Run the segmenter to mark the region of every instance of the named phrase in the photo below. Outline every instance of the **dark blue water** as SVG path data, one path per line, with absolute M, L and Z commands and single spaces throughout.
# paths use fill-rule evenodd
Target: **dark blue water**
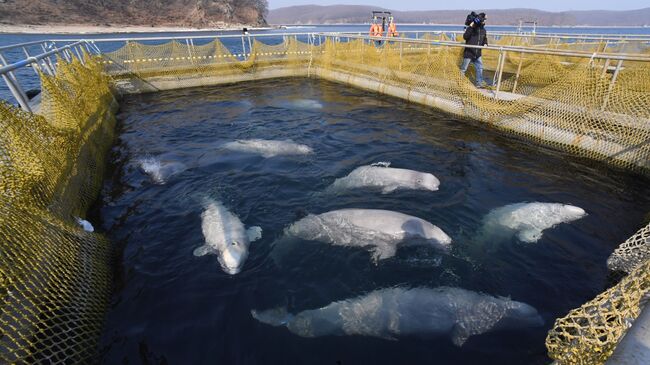
M 548 364 L 543 340 L 554 319 L 594 297 L 607 286 L 605 260 L 612 250 L 640 227 L 650 202 L 647 179 L 597 165 L 586 166 L 581 160 L 504 136 L 470 121 L 464 121 L 403 101 L 324 81 L 301 79 L 285 79 L 218 87 L 169 91 L 129 97 L 121 102 L 117 140 L 111 156 L 111 172 L 106 180 L 97 225 L 110 237 L 120 252 L 116 286 L 101 342 L 102 363 L 383 364 Z M 419 287 L 453 286 L 516 299 L 536 307 L 545 319 L 545 326 L 474 336 L 460 349 L 446 337 L 426 338 L 402 337 L 394 341 L 360 336 L 301 338 L 282 327 L 272 327 L 253 320 L 249 311 L 285 306 L 293 313 L 394 286 Z M 450 256 L 420 248 L 401 248 L 394 257 L 373 265 L 368 250 L 310 243 L 300 246 L 279 264 L 272 260 L 273 242 L 282 237 L 282 229 L 307 213 L 320 213 L 341 208 L 372 208 L 393 210 L 423 218 L 439 226 L 455 240 Z M 561 202 L 583 207 L 588 217 L 547 230 L 538 243 L 494 242 L 489 252 L 476 245 L 482 218 L 493 208 L 524 201 Z M 249 257 L 241 273 L 234 276 L 223 273 L 215 256 L 194 257 L 193 250 L 205 243 L 201 230 L 202 201 L 207 197 L 221 201 L 248 226 L 261 226 L 263 238 L 251 244 Z M 439 192 L 401 191 L 386 195 L 361 190 L 333 197 L 320 194 L 335 178 L 344 176 L 356 167 L 379 161 L 392 161 L 392 166 L 430 172 L 442 181 Z M 224 151 L 218 147 L 224 142 L 245 138 L 289 139 L 312 146 L 315 153 L 309 156 L 263 158 L 258 156 Z M 157 186 L 137 167 L 139 158 L 160 157 L 192 167 Z M 299 108 L 296 99 L 311 99 L 323 107 Z

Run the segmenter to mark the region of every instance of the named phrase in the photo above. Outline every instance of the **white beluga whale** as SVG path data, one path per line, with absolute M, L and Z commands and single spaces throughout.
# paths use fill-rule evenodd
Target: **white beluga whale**
M 303 311 L 295 315 L 290 315 L 284 307 L 263 311 L 251 311 L 253 317 L 263 323 L 275 326 L 285 326 L 296 335 L 309 338 L 329 335 L 342 336 L 356 335 L 390 339 L 396 339 L 402 336 L 449 336 L 455 345 L 462 346 L 469 337 L 493 331 L 542 326 L 544 322 L 536 309 L 527 304 L 505 298 L 492 296 L 458 288 L 442 287 L 434 289 L 424 288 L 394 288 L 378 290 L 356 298 L 334 302 L 322 308 Z
M 381 189 L 383 194 L 387 194 L 399 189 L 438 191 L 440 182 L 433 174 L 406 169 L 396 168 L 389 167 L 391 163 L 383 162 L 370 165 L 358 167 L 345 177 L 336 179 L 332 185 L 326 190 L 329 192 L 336 192 L 358 188 L 374 188 Z
M 334 245 L 360 247 L 371 247 L 373 262 L 395 256 L 398 244 L 429 245 L 444 251 L 449 251 L 452 239 L 436 226 L 422 219 L 394 211 L 370 209 L 343 209 L 332 211 L 317 215 L 311 214 L 289 226 L 285 231 L 285 237 L 322 242 Z
M 224 272 L 233 275 L 240 272 L 248 255 L 249 246 L 251 242 L 261 238 L 262 232 L 260 227 L 251 227 L 247 230 L 237 216 L 232 213 L 219 202 L 210 200 L 206 202 L 205 211 L 201 214 L 202 222 L 202 230 L 205 240 L 205 245 L 198 247 L 193 252 L 195 256 L 202 256 L 208 254 L 214 254 L 218 255 L 218 260 Z
M 312 154 L 313 150 L 307 145 L 295 143 L 291 140 L 275 140 L 253 139 L 249 139 L 245 140 L 238 140 L 225 143 L 222 147 L 228 150 L 233 151 L 249 153 L 260 155 L 267 158 L 284 155 L 303 155 Z
M 322 109 L 323 105 L 319 101 L 311 99 L 306 99 L 303 98 L 299 99 L 294 99 L 283 103 L 283 105 L 289 108 L 294 109 L 301 109 L 305 110 L 316 109 Z
M 521 242 L 532 243 L 536 242 L 543 236 L 543 231 L 562 223 L 567 223 L 577 220 L 586 216 L 587 214 L 583 209 L 575 206 L 557 203 L 546 203 L 535 202 L 531 203 L 518 203 L 504 206 L 493 210 L 484 217 L 482 229 L 483 239 L 498 239 L 503 240 L 515 235 Z
M 138 160 L 139 166 L 151 179 L 154 183 L 162 185 L 166 183 L 170 177 L 187 170 L 187 166 L 179 162 L 162 160 L 157 158 L 149 157 Z

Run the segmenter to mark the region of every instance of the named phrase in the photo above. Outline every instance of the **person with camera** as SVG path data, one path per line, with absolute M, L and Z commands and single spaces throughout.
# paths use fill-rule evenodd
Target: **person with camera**
M 478 13 L 473 12 L 468 15 L 465 23 L 466 27 L 463 37 L 467 45 L 482 46 L 488 45 L 487 34 L 485 29 L 486 17 L 486 13 Z M 463 55 L 463 61 L 461 67 L 462 74 L 465 75 L 470 63 L 474 65 L 476 76 L 476 86 L 480 88 L 486 86 L 483 78 L 482 49 L 478 48 L 473 48 L 465 47 Z

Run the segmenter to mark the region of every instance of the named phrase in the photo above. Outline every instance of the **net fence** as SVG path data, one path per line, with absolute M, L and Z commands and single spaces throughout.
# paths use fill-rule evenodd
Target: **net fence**
M 287 37 L 282 43 L 269 45 L 254 39 L 244 54 L 233 54 L 217 39 L 204 45 L 196 46 L 176 41 L 157 45 L 147 45 L 129 41 L 124 47 L 104 55 L 107 69 L 118 81 L 126 81 L 137 92 L 206 85 L 267 77 L 294 76 L 313 76 L 345 82 L 353 80 L 360 86 L 372 89 L 372 85 L 381 85 L 382 91 L 400 89 L 406 98 L 418 102 L 413 95 L 421 95 L 430 104 L 453 114 L 487 123 L 496 128 L 591 159 L 626 168 L 645 172 L 649 171 L 650 143 L 650 62 L 632 61 L 619 62 L 615 60 L 585 57 L 569 54 L 534 54 L 516 51 L 482 50 L 486 77 L 494 84 L 486 89 L 478 89 L 471 83 L 475 73 L 471 67 L 467 77 L 459 72 L 463 48 L 436 43 L 378 42 L 354 39 L 342 41 L 342 37 L 323 37 L 318 45 L 300 41 L 293 37 Z M 568 43 L 559 45 L 574 52 L 593 51 L 582 43 Z M 501 37 L 497 44 L 522 43 L 522 38 Z M 603 50 L 604 42 L 591 42 L 594 49 Z M 446 36 L 438 35 L 443 42 Z
M 41 74 L 42 98 L 38 114 L 27 113 L 6 104 L 0 104 L 0 138 L 2 209 L 0 235 L 3 240 L 0 256 L 0 363 L 91 362 L 110 290 L 111 244 L 100 235 L 83 231 L 76 222 L 77 216 L 82 218 L 100 188 L 106 150 L 111 143 L 114 124 L 112 86 L 124 93 L 218 84 L 273 77 L 317 77 L 346 83 L 436 107 L 455 115 L 484 123 L 505 132 L 617 167 L 647 173 L 650 166 L 650 62 L 576 56 L 585 52 L 649 52 L 643 43 L 566 42 L 502 36 L 491 39 L 492 45 L 538 47 L 575 53 L 536 54 L 513 50 L 482 50 L 487 77 L 495 84 L 483 90 L 473 86 L 474 70 L 463 76 L 459 70 L 463 49 L 445 44 L 450 38 L 442 34 L 428 42 L 380 42 L 336 36 L 302 39 L 288 36 L 275 45 L 243 37 L 241 52 L 233 52 L 218 39 L 199 44 L 174 40 L 159 45 L 128 41 L 123 47 L 95 58 L 84 55 L 84 60 L 58 61 L 56 77 Z M 647 249 L 649 227 L 645 227 L 618 249 L 609 264 L 629 273 L 620 283 L 556 322 L 547 339 L 548 354 L 562 364 L 602 364 L 640 311 L 650 283 Z
M 59 59 L 57 76 L 41 74 L 42 92 L 40 111 L 35 115 L 0 102 L 0 234 L 2 245 L 0 252 L 0 363 L 86 363 L 92 360 L 110 292 L 111 274 L 109 267 L 111 251 L 109 242 L 101 235 L 84 231 L 75 219 L 82 218 L 99 191 L 106 152 L 111 143 L 114 120 L 111 108 L 115 102 L 100 63 L 86 55 L 85 65 L 76 57 L 69 63 Z

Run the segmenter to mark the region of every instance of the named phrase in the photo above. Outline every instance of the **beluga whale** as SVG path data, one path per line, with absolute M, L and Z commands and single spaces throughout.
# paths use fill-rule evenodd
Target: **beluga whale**
M 245 229 L 244 225 L 237 216 L 232 213 L 218 201 L 210 200 L 206 200 L 205 209 L 201 215 L 202 223 L 202 230 L 205 240 L 205 245 L 196 248 L 193 253 L 196 256 L 203 256 L 207 254 L 217 254 L 219 262 L 224 272 L 233 275 L 240 272 L 248 255 L 249 247 L 250 243 L 261 238 L 262 234 L 262 229 L 256 226 Z
M 154 183 L 160 185 L 165 185 L 171 176 L 181 173 L 189 168 L 183 163 L 173 161 L 163 160 L 159 158 L 149 157 L 138 160 L 138 163 L 143 172 L 147 174 Z
M 327 189 L 326 192 L 339 192 L 352 189 L 363 188 L 371 188 L 380 189 L 383 194 L 387 194 L 399 189 L 438 191 L 440 182 L 433 174 L 406 169 L 396 168 L 390 168 L 390 162 L 380 162 L 374 164 L 358 167 L 344 177 L 336 179 Z
M 451 238 L 438 227 L 422 219 L 394 211 L 371 209 L 341 209 L 315 215 L 311 214 L 290 225 L 285 230 L 285 238 L 295 238 L 326 243 L 339 246 L 370 247 L 373 261 L 377 262 L 394 256 L 399 245 L 429 245 L 445 252 L 450 250 Z
M 306 145 L 296 143 L 290 139 L 286 140 L 245 139 L 247 140 L 238 140 L 225 143 L 222 147 L 227 150 L 255 154 L 259 155 L 265 158 L 269 158 L 277 156 L 304 155 L 312 154 L 313 152 L 312 148 Z
M 295 99 L 288 101 L 283 104 L 292 109 L 310 110 L 317 109 L 322 109 L 324 105 L 318 101 L 313 99 L 309 99 L 299 98 L 300 99 Z
M 588 214 L 581 208 L 570 205 L 558 203 L 548 203 L 535 202 L 531 203 L 519 203 L 507 205 L 493 210 L 486 215 L 483 220 L 482 235 L 482 240 L 503 240 L 508 239 L 514 235 L 521 241 L 527 243 L 534 243 L 541 239 L 544 231 L 562 223 L 568 223 L 585 217 Z
M 334 302 L 322 308 L 302 311 L 295 315 L 289 314 L 285 308 L 277 308 L 263 311 L 251 310 L 252 316 L 260 322 L 274 326 L 286 326 L 290 332 L 302 337 L 310 338 L 324 336 L 367 336 L 388 339 L 397 339 L 402 336 L 449 336 L 456 346 L 461 346 L 472 336 L 500 330 L 525 328 L 542 326 L 544 322 L 536 309 L 525 303 L 479 293 L 459 288 L 446 287 L 434 288 L 402 288 L 401 287 L 377 290 L 356 298 Z

